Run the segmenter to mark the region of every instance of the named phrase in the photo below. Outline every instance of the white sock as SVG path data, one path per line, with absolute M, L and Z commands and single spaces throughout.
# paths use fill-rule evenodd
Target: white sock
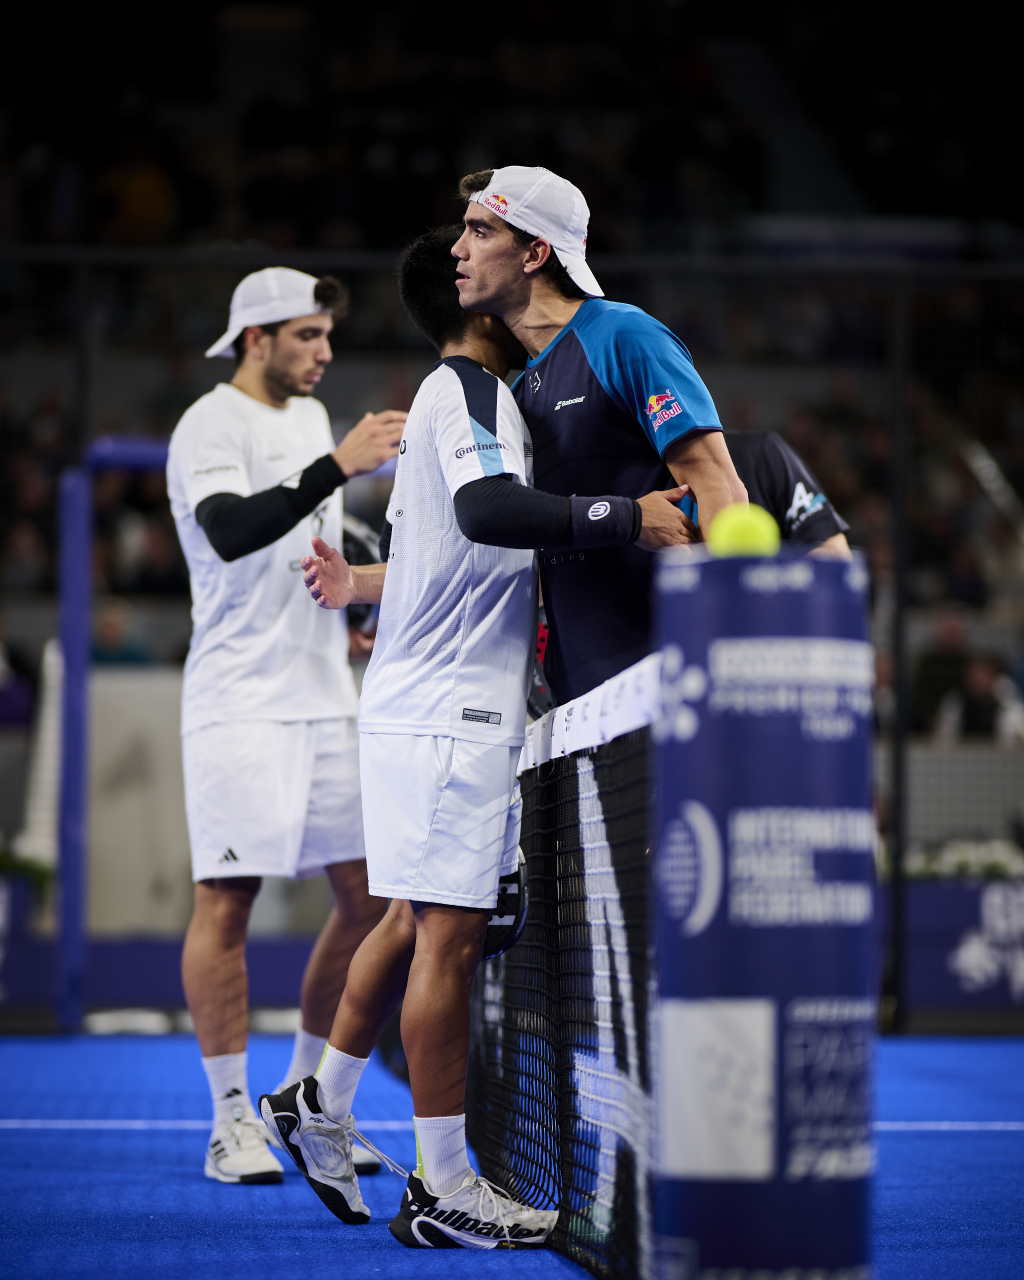
M 369 1060 L 349 1055 L 328 1045 L 316 1075 L 319 1086 L 319 1100 L 327 1116 L 336 1119 L 340 1119 L 352 1112 L 352 1104 L 360 1078 Z
M 316 1073 L 320 1063 L 327 1042 L 326 1038 L 313 1035 L 300 1028 L 296 1033 L 291 1060 L 284 1079 L 285 1084 L 294 1083 Z
M 465 1114 L 459 1116 L 430 1118 L 414 1117 L 414 1121 L 419 1159 L 418 1173 L 434 1195 L 446 1195 L 456 1190 L 474 1172 L 469 1164 L 465 1133 Z
M 213 1101 L 215 1126 L 223 1121 L 234 1119 L 234 1110 L 239 1106 L 248 1111 L 253 1109 L 248 1089 L 247 1076 L 247 1052 L 202 1058 L 203 1067 L 206 1072 Z

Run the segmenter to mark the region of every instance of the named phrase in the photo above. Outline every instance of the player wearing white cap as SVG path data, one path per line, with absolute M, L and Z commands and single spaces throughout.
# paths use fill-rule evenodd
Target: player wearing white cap
M 356 953 L 318 1075 L 260 1099 L 261 1112 L 326 1206 L 348 1224 L 368 1221 L 352 1162 L 353 1100 L 370 1052 L 403 994 L 402 1037 L 410 1074 L 419 1159 L 390 1230 L 408 1247 L 489 1248 L 542 1244 L 558 1214 L 520 1204 L 472 1172 L 466 1148 L 464 1104 L 469 1042 L 469 989 L 501 876 L 515 869 L 520 832 L 515 775 L 524 734 L 526 688 L 533 650 L 536 585 L 533 547 L 556 546 L 581 559 L 599 546 L 636 544 L 648 550 L 686 540 L 678 490 L 630 498 L 608 495 L 558 497 L 533 489 L 530 435 L 502 378 L 525 353 L 495 317 L 465 312 L 459 305 L 451 247 L 459 229 L 447 228 L 424 235 L 405 251 L 399 273 L 402 302 L 441 357 L 416 394 L 405 433 L 381 548 L 386 564 L 352 569 L 323 539 L 313 540 L 317 558 L 305 561 L 307 586 L 323 608 L 339 608 L 358 598 L 381 602 L 380 624 L 360 706 L 360 750 L 370 891 L 392 898 L 389 912 Z
M 685 346 L 663 325 L 637 307 L 608 302 L 585 258 L 589 209 L 578 188 L 547 169 L 511 166 L 466 176 L 459 189 L 468 202 L 463 233 L 452 250 L 458 261 L 458 286 L 463 307 L 501 316 L 529 354 L 525 372 L 511 389 L 533 437 L 536 487 L 555 493 L 602 492 L 631 497 L 678 484 L 690 489 L 684 504 L 692 514 L 694 501 L 702 531 L 721 507 L 747 498 L 723 439 L 718 414 Z M 560 703 L 581 695 L 646 655 L 649 643 L 653 559 L 631 545 L 605 547 L 584 558 L 567 556 L 559 548 L 545 547 L 539 557 L 544 600 L 550 630 L 544 666 L 550 687 Z
M 357 695 L 348 661 L 349 636 L 343 620 L 309 608 L 299 564 L 313 534 L 342 537 L 342 485 L 353 475 L 370 471 L 397 454 L 405 413 L 366 414 L 336 448 L 325 408 L 313 395 L 331 358 L 329 332 L 347 308 L 347 292 L 338 281 L 278 267 L 249 274 L 233 292 L 229 328 L 206 355 L 236 358 L 234 378 L 201 398 L 185 413 L 171 437 L 167 470 L 170 502 L 191 576 L 193 635 L 185 668 L 182 713 L 183 763 L 196 904 L 182 958 L 183 982 L 213 1096 L 214 1126 L 206 1156 L 205 1174 L 222 1182 L 276 1182 L 283 1176 L 249 1098 L 246 1064 L 248 1012 L 245 942 L 250 911 L 264 875 L 300 878 L 327 872 L 337 902 L 312 951 L 302 985 L 302 1018 L 286 1080 L 301 1078 L 317 1067 L 352 957 L 387 905 L 368 893 L 361 817 L 356 719 Z

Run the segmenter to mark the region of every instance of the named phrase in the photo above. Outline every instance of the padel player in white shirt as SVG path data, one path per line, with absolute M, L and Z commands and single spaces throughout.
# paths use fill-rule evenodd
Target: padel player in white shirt
M 230 328 L 207 355 L 236 355 L 235 378 L 204 396 L 183 415 L 171 438 L 167 471 L 170 502 L 191 576 L 193 636 L 185 668 L 182 719 L 184 777 L 196 903 L 183 950 L 183 979 L 213 1097 L 215 1126 L 206 1154 L 206 1175 L 226 1183 L 281 1181 L 281 1171 L 251 1104 L 246 1075 L 247 987 L 244 946 L 250 909 L 264 875 L 299 878 L 328 872 L 337 903 L 316 944 L 302 984 L 302 1018 L 286 1080 L 305 1077 L 319 1061 L 354 951 L 386 907 L 367 892 L 359 787 L 355 687 L 348 661 L 346 620 L 310 609 L 299 564 L 313 534 L 342 538 L 342 485 L 350 475 L 373 469 L 396 452 L 406 414 L 369 415 L 335 448 L 325 407 L 312 396 L 331 354 L 328 335 L 348 296 L 338 281 L 274 267 L 246 277 L 233 294 Z
M 321 607 L 338 608 L 357 598 L 382 602 L 374 655 L 365 677 L 360 712 L 360 753 L 369 892 L 393 898 L 387 914 L 355 955 L 318 1075 L 260 1099 L 262 1115 L 328 1208 L 347 1223 L 368 1221 L 352 1161 L 353 1097 L 369 1053 L 403 995 L 402 1034 L 412 1088 L 419 1159 L 390 1231 L 410 1247 L 478 1247 L 541 1244 L 558 1215 L 520 1204 L 472 1172 L 466 1152 L 464 1102 L 469 1040 L 469 990 L 501 875 L 515 868 L 520 833 L 515 772 L 524 735 L 526 690 L 533 650 L 536 581 L 533 548 L 558 546 L 583 556 L 591 546 L 638 541 L 649 549 L 686 540 L 678 489 L 633 498 L 556 496 L 532 490 L 531 442 L 503 375 L 525 354 L 501 322 L 459 307 L 451 249 L 460 228 L 447 228 L 424 235 L 405 252 L 399 274 L 403 303 L 442 357 L 417 392 L 405 431 L 381 549 L 385 564 L 354 569 L 323 539 L 313 540 L 318 559 L 306 559 L 306 582 Z

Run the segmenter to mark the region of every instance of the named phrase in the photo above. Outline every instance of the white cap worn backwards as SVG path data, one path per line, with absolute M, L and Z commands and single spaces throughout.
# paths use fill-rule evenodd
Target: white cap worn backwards
M 247 276 L 237 286 L 232 297 L 228 330 L 205 353 L 207 357 L 221 356 L 232 357 L 232 343 L 247 327 L 275 323 L 331 310 L 317 303 L 313 295 L 318 278 L 287 267 L 270 267 Z
M 477 202 L 515 227 L 549 242 L 556 256 L 578 287 L 586 294 L 601 297 L 605 296 L 585 259 L 589 208 L 578 187 L 543 167 L 508 166 L 494 170 L 488 187 L 469 196 L 470 202 Z

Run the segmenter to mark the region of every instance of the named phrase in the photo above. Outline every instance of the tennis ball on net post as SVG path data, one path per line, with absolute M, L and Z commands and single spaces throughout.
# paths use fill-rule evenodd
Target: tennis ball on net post
M 778 553 L 780 546 L 780 531 L 775 519 L 764 509 L 754 504 L 736 503 L 723 508 L 716 514 L 709 527 L 706 539 L 707 547 L 715 557 L 756 556 L 772 556 Z

